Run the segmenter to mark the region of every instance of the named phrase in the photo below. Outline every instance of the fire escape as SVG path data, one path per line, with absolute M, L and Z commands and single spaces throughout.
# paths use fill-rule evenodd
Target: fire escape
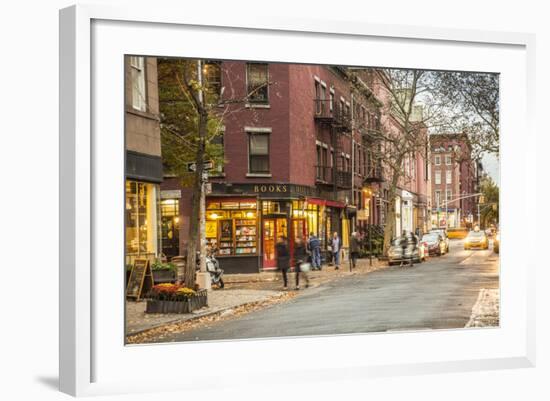
M 337 194 L 339 190 L 350 189 L 352 185 L 352 176 L 349 170 L 344 164 L 346 159 L 341 157 L 342 151 L 342 134 L 346 132 L 351 132 L 351 120 L 349 114 L 346 110 L 345 106 L 341 103 L 323 99 L 314 99 L 315 112 L 314 117 L 319 126 L 329 129 L 331 141 L 331 145 L 333 149 L 333 158 L 330 165 L 320 165 L 316 166 L 316 180 L 318 184 L 331 186 L 332 188 L 334 199 L 337 199 Z
M 380 184 L 385 181 L 382 163 L 382 142 L 379 135 L 381 131 L 380 120 L 379 116 L 369 118 L 368 126 L 362 130 L 363 143 L 369 150 L 368 154 L 367 169 L 366 175 L 363 183 L 369 186 L 374 183 Z

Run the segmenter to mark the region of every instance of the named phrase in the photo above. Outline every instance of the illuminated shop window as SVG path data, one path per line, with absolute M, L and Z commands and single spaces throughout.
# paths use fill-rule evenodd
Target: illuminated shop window
M 157 186 L 153 184 L 127 180 L 126 183 L 126 202 L 125 206 L 126 216 L 125 229 L 126 227 L 126 251 L 127 255 L 137 255 L 141 256 L 156 255 L 158 247 L 158 203 L 156 198 L 158 193 Z

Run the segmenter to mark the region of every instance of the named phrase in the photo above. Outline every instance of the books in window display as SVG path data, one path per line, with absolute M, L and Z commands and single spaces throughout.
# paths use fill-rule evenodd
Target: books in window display
M 230 240 L 224 240 L 220 239 L 219 247 L 218 252 L 219 255 L 230 255 L 232 254 L 233 242 Z
M 256 227 L 240 226 L 239 227 L 236 231 L 236 235 L 239 236 L 243 235 L 244 236 L 248 235 L 253 236 L 257 235 L 256 234 Z
M 252 248 L 237 248 L 236 250 L 236 254 L 255 254 L 256 252 L 256 248 L 254 247 Z

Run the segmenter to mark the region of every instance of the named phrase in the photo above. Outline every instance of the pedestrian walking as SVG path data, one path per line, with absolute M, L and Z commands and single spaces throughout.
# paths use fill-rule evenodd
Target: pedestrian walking
M 331 246 L 332 254 L 335 266 L 335 270 L 339 270 L 340 261 L 341 241 L 339 237 L 337 232 L 334 232 L 333 234 Z
M 283 278 L 284 289 L 288 289 L 288 282 L 287 273 L 289 268 L 290 262 L 290 254 L 286 237 L 282 236 L 278 241 L 275 247 L 276 248 L 276 252 L 277 266 L 281 271 Z
M 307 260 L 307 254 L 306 245 L 301 237 L 297 237 L 294 243 L 294 254 L 293 254 L 295 262 L 295 272 L 296 270 L 295 278 L 296 290 L 300 290 L 299 280 L 300 282 L 300 275 L 303 275 L 306 282 L 305 288 L 309 288 L 309 279 L 308 275 L 306 271 L 302 271 L 301 267 Z
M 308 248 L 311 254 L 311 258 L 312 268 L 315 270 L 321 270 L 321 256 L 320 249 L 321 243 L 318 237 L 311 231 L 308 241 Z
M 350 244 L 350 252 L 352 263 L 352 268 L 356 268 L 356 265 L 357 259 L 359 255 L 360 244 L 360 240 L 357 232 L 353 232 L 351 235 Z

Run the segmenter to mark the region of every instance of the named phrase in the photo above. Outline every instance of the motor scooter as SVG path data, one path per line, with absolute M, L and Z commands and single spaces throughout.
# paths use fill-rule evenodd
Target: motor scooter
M 216 285 L 220 288 L 224 288 L 223 275 L 224 271 L 220 268 L 219 263 L 215 257 L 215 254 L 218 248 L 208 248 L 206 255 L 206 271 L 210 274 L 211 278 L 211 284 Z M 196 270 L 199 271 L 200 269 L 200 252 L 197 252 L 197 264 Z

